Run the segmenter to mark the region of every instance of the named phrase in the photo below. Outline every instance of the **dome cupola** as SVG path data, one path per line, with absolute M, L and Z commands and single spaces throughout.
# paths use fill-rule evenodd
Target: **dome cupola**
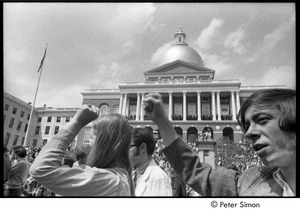
M 179 31 L 174 34 L 174 42 L 173 42 L 171 47 L 166 50 L 160 57 L 158 61 L 158 66 L 178 60 L 181 60 L 190 63 L 195 64 L 201 67 L 205 67 L 202 59 L 198 53 L 192 48 L 188 46 L 189 45 L 185 42 L 186 36 L 186 35 L 182 30 L 180 26 L 179 27 Z

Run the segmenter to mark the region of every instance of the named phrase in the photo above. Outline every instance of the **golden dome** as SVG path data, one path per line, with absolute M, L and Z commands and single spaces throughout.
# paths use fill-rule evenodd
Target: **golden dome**
M 195 64 L 201 67 L 205 67 L 203 61 L 201 57 L 193 48 L 189 47 L 187 43 L 185 41 L 186 36 L 184 32 L 182 31 L 180 27 L 179 26 L 179 30 L 174 36 L 174 42 L 171 47 L 164 52 L 160 57 L 158 61 L 158 65 L 160 66 L 164 64 L 172 62 L 177 60 L 181 60 L 187 62 Z

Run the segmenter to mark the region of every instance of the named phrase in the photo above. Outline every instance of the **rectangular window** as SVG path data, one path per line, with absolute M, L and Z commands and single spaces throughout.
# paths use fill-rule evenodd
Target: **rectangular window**
M 39 124 L 42 120 L 42 117 L 38 117 L 38 122 Z
M 46 126 L 45 131 L 46 136 L 48 133 L 49 135 L 50 127 L 50 126 Z
M 37 126 L 35 130 L 35 135 L 38 135 L 39 134 L 40 126 Z
M 9 105 L 7 104 L 5 104 L 4 110 L 8 111 L 9 107 Z
M 11 118 L 10 120 L 9 127 L 12 128 L 13 128 L 14 120 L 14 118 Z
M 25 112 L 23 111 L 20 112 L 20 117 L 24 117 Z
M 85 129 L 84 138 L 83 142 L 84 144 L 88 144 L 90 142 L 91 134 L 91 129 Z
M 27 115 L 27 120 L 31 119 L 30 118 L 30 114 Z
M 56 126 L 55 129 L 54 134 L 57 134 L 59 130 L 59 126 Z
M 14 143 L 13 141 L 13 146 L 17 145 L 18 137 L 20 136 L 16 135 L 15 134 Z
M 22 124 L 22 123 L 23 122 L 19 121 L 17 126 L 17 130 L 20 131 Z
M 50 115 L 47 120 L 47 122 L 51 122 L 52 121 L 52 117 Z
M 47 142 L 47 139 L 43 139 L 43 146 L 45 146 Z
M 25 134 L 27 132 L 28 124 L 26 124 L 24 130 Z
M 202 115 L 210 115 L 211 114 L 210 109 L 210 104 L 206 103 L 203 103 L 202 106 Z
M 61 117 L 57 117 L 56 122 L 61 122 Z
M 66 117 L 66 122 L 69 122 L 70 121 L 70 117 Z
M 15 114 L 17 113 L 17 108 L 14 107 L 12 113 Z
M 7 131 L 4 143 L 5 147 L 8 143 L 10 138 L 10 133 L 8 132 Z
M 37 143 L 37 139 L 34 139 L 32 145 L 34 147 L 36 147 Z

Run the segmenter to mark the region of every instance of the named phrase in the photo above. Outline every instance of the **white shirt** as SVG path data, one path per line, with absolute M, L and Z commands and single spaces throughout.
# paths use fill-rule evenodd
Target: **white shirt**
M 157 165 L 153 159 L 151 159 L 151 161 L 147 167 L 144 173 L 139 176 L 136 183 L 135 195 L 138 196 L 172 196 L 172 189 L 171 182 L 166 173 Z
M 276 181 L 283 189 L 282 197 L 283 196 L 295 196 L 295 195 L 289 186 L 284 180 L 282 175 L 279 169 L 273 173 L 273 176 Z

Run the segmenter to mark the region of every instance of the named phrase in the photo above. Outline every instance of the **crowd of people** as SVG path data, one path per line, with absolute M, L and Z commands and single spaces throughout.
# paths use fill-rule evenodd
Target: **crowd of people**
M 155 142 L 152 136 L 145 129 L 139 128 L 132 129 L 125 117 L 119 114 L 111 114 L 99 117 L 99 108 L 92 105 L 83 105 L 68 124 L 43 147 L 37 149 L 32 147 L 15 146 L 11 149 L 4 152 L 4 196 L 10 197 L 27 196 L 45 197 L 62 196 L 125 196 L 129 197 L 138 196 L 174 196 L 178 197 L 191 196 L 295 196 L 296 190 L 295 182 L 296 166 L 296 119 L 295 110 L 296 94 L 295 90 L 282 89 L 259 90 L 250 96 L 241 106 L 237 119 L 243 130 L 246 140 L 252 145 L 239 144 L 225 145 L 224 142 L 217 144 L 216 153 L 216 168 L 212 171 L 212 166 L 201 162 L 198 156 L 199 148 L 195 143 L 184 143 L 165 115 L 160 95 L 153 93 L 146 95 L 144 101 L 145 111 L 149 117 L 159 128 L 162 138 Z M 79 148 L 71 149 L 70 145 L 80 130 L 87 124 L 93 121 L 90 144 Z

